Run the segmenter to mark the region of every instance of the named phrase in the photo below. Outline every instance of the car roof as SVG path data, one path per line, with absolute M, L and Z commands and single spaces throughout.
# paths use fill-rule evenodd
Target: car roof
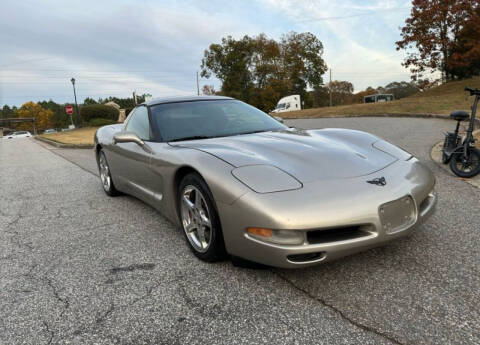
M 174 97 L 168 97 L 156 98 L 151 100 L 147 102 L 141 103 L 149 106 L 166 103 L 172 103 L 185 102 L 198 101 L 221 100 L 233 100 L 233 98 L 221 96 L 178 96 Z

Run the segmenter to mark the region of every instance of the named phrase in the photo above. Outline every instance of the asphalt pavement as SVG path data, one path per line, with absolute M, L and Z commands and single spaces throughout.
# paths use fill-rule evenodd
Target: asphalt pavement
M 30 139 L 0 140 L 0 344 L 480 344 L 480 190 L 449 174 L 429 159 L 430 146 L 442 139 L 442 132 L 453 127 L 454 123 L 446 120 L 394 118 L 346 118 L 286 121 L 290 125 L 305 128 L 342 127 L 369 131 L 403 147 L 424 161 L 436 175 L 439 198 L 437 213 L 412 236 L 386 246 L 311 268 L 295 270 L 237 268 L 228 261 L 212 264 L 202 263 L 191 254 L 180 232 L 152 208 L 129 196 L 110 198 L 103 192 L 97 174 L 92 150 L 69 150 L 53 148 Z

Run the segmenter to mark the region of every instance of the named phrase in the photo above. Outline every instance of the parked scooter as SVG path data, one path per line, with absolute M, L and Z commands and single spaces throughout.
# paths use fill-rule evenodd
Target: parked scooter
M 444 164 L 450 163 L 450 167 L 453 173 L 460 177 L 472 177 L 480 173 L 480 151 L 475 146 L 475 140 L 472 133 L 473 133 L 477 107 L 480 99 L 480 90 L 478 89 L 465 88 L 465 91 L 469 92 L 471 96 L 476 96 L 471 111 L 471 116 L 465 111 L 453 111 L 450 115 L 451 118 L 457 121 L 455 132 L 447 132 L 445 135 L 445 139 L 442 151 L 442 160 Z M 466 120 L 469 119 L 469 124 L 464 141 L 459 135 L 460 122 Z

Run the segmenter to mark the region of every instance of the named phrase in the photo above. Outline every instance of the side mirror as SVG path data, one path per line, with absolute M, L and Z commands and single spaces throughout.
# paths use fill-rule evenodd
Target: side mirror
M 273 116 L 274 119 L 283 124 L 284 122 L 283 118 L 277 116 Z
M 125 143 L 132 142 L 142 147 L 142 149 L 149 153 L 153 153 L 152 149 L 141 139 L 134 133 L 132 132 L 119 132 L 114 135 L 113 138 L 115 144 L 120 143 Z
M 145 144 L 135 133 L 131 132 L 118 132 L 120 133 L 116 133 L 113 137 L 114 142 L 117 143 L 124 143 L 133 142 L 139 145 L 140 146 L 144 146 Z

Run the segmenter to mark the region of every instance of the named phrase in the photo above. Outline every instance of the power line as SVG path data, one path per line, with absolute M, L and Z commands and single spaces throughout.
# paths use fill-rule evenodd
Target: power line
M 21 64 L 26 63 L 38 61 L 48 60 L 54 58 L 48 57 L 50 58 L 41 58 L 26 60 L 13 63 L 4 65 L 1 65 L 0 68 L 8 67 L 9 66 Z
M 397 8 L 392 8 L 381 10 L 372 11 L 343 16 L 322 17 L 318 18 L 307 19 L 294 22 L 297 23 L 305 23 L 319 21 L 339 20 L 364 16 L 368 16 L 377 14 L 380 12 L 388 12 L 400 10 L 405 9 L 410 9 L 410 7 L 395 7 Z

